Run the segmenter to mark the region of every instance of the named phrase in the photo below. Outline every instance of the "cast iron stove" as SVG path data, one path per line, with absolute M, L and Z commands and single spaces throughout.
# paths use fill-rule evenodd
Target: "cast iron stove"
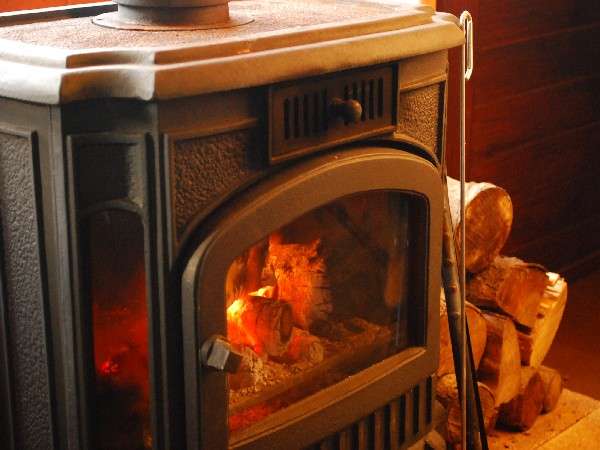
M 437 363 L 442 221 L 442 172 L 448 49 L 461 44 L 464 38 L 454 17 L 398 2 L 324 1 L 122 0 L 118 2 L 0 15 L 0 293 L 0 403 L 4 449 L 290 449 L 295 448 L 402 449 L 421 439 L 434 423 L 433 378 Z

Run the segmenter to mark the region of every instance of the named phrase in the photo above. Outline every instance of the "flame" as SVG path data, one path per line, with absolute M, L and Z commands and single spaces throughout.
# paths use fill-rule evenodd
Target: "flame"
M 237 321 L 241 314 L 244 308 L 244 300 L 241 298 L 237 298 L 227 309 L 227 319 L 230 321 Z
M 249 294 L 252 296 L 256 296 L 268 298 L 272 299 L 273 298 L 277 298 L 277 296 L 276 287 L 272 286 L 264 286 L 260 288 L 256 291 Z
M 243 345 L 247 345 L 258 351 L 259 343 L 253 332 L 243 323 L 243 315 L 247 308 L 246 300 L 243 298 L 237 298 L 227 309 L 227 327 L 229 340 L 234 344 Z

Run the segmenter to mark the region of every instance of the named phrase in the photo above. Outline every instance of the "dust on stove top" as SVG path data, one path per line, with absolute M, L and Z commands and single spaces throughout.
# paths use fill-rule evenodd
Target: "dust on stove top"
M 231 15 L 237 14 L 250 16 L 255 20 L 246 25 L 229 28 L 206 30 L 184 31 L 133 31 L 110 29 L 93 24 L 90 17 L 77 18 L 10 26 L 0 28 L 0 38 L 28 44 L 67 49 L 103 48 L 162 47 L 175 45 L 208 44 L 227 39 L 245 39 L 257 34 L 331 23 L 364 19 L 376 19 L 385 17 L 398 11 L 397 7 L 359 1 L 343 0 L 299 0 L 295 1 L 273 0 L 245 0 L 229 2 Z

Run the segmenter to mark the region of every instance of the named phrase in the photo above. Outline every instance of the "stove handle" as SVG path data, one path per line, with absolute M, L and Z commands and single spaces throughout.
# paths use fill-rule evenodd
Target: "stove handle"
M 242 362 L 242 355 L 234 350 L 230 342 L 225 337 L 218 335 L 212 336 L 203 343 L 200 350 L 200 358 L 202 365 L 213 369 L 230 373 L 237 373 Z
M 363 108 L 360 102 L 354 99 L 343 100 L 343 99 L 336 97 L 331 100 L 330 106 L 331 116 L 336 117 L 342 118 L 345 122 L 356 123 L 360 121 L 363 113 Z

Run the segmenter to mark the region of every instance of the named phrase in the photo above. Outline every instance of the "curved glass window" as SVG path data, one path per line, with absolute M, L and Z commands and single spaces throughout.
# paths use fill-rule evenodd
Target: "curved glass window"
M 389 191 L 372 191 L 345 197 L 314 210 L 272 233 L 241 253 L 229 266 L 225 289 L 228 339 L 243 358 L 238 372 L 228 375 L 230 436 L 307 397 L 397 353 L 411 345 L 409 312 L 411 300 L 411 270 L 415 256 L 414 235 L 421 233 L 417 213 L 423 205 L 421 198 L 404 193 Z

